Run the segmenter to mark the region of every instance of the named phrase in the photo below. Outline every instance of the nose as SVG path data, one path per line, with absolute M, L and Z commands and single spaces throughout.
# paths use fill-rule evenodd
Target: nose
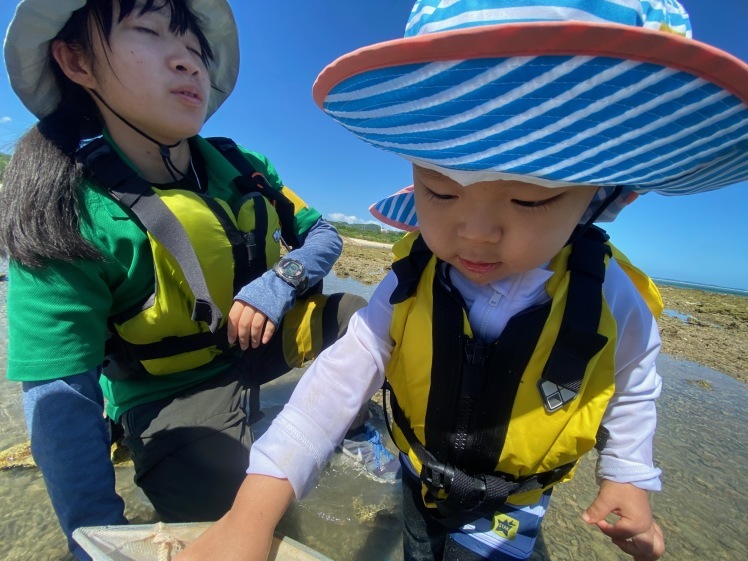
M 457 233 L 463 239 L 476 243 L 497 243 L 501 240 L 503 233 L 501 222 L 496 210 L 487 205 L 481 208 L 473 208 L 471 214 L 461 217 Z
M 201 72 L 204 68 L 203 62 L 197 54 L 180 39 L 176 38 L 173 55 L 171 57 L 170 64 L 172 69 L 180 73 L 187 73 L 191 75 L 195 75 Z

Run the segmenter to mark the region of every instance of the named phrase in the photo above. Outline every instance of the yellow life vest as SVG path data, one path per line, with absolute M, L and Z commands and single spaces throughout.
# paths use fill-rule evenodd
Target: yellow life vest
M 234 248 L 226 233 L 224 226 L 207 204 L 204 197 L 194 192 L 173 189 L 165 191 L 153 189 L 182 225 L 194 250 L 209 293 L 221 315 L 216 331 L 218 342 L 213 340 L 208 320 L 194 320 L 195 296 L 176 257 L 149 231 L 148 237 L 154 259 L 155 291 L 144 307 L 131 317 L 122 316 L 114 318 L 113 325 L 117 334 L 138 357 L 147 372 L 156 376 L 189 370 L 206 364 L 228 349 L 218 341 L 226 339 L 225 326 L 235 291 L 234 282 L 236 266 Z M 233 211 L 224 200 L 214 199 L 240 233 L 251 233 L 264 239 L 265 251 L 261 273 L 271 267 L 280 257 L 279 243 L 273 239 L 273 233 L 279 229 L 278 217 L 273 208 L 265 198 L 259 195 L 246 195 Z M 258 231 L 255 227 L 256 207 L 262 205 L 267 218 L 265 230 Z M 194 349 L 174 353 L 177 344 Z M 154 357 L 149 359 L 145 349 L 151 349 Z
M 234 296 L 241 288 L 266 271 L 279 259 L 282 224 L 276 209 L 281 205 L 292 214 L 294 203 L 285 196 L 290 190 L 281 193 L 271 187 L 231 142 L 236 151 L 231 157 L 204 146 L 203 156 L 212 174 L 233 179 L 239 191 L 244 193 L 232 207 L 225 201 L 209 195 L 183 189 L 160 189 L 150 185 L 125 164 L 106 142 L 95 142 L 85 148 L 85 164 L 95 179 L 108 188 L 111 194 L 136 215 L 145 228 L 153 256 L 155 282 L 153 295 L 140 305 L 111 319 L 112 336 L 108 342 L 107 353 L 110 364 L 106 374 L 112 378 L 128 378 L 141 375 L 164 375 L 191 370 L 207 364 L 228 349 L 225 327 Z M 265 181 L 264 185 L 252 186 L 259 181 Z
M 572 477 L 575 462 L 595 446 L 603 414 L 614 390 L 616 322 L 602 295 L 602 280 L 610 255 L 614 255 L 624 270 L 630 275 L 657 316 L 662 310 L 662 301 L 654 284 L 609 243 L 599 243 L 604 255 L 597 294 L 585 294 L 584 299 L 600 299 L 591 337 L 597 340 L 597 346 L 589 349 L 581 364 L 580 382 L 569 399 L 548 405 L 541 390 L 562 325 L 570 288 L 569 258 L 573 245 L 568 245 L 551 261 L 550 270 L 554 273 L 545 286 L 552 301 L 513 317 L 498 340 L 483 347 L 480 361 L 476 359 L 480 342 L 475 340 L 463 304 L 451 320 L 441 319 L 441 308 L 450 307 L 449 299 L 460 298 L 456 290 L 444 289 L 448 279 L 441 274 L 439 264 L 417 233 L 410 233 L 393 247 L 398 284 L 391 300 L 394 305 L 390 334 L 395 344 L 385 375 L 393 393 L 394 441 L 424 480 L 444 478 L 445 465 L 449 477 L 482 475 L 496 476 L 495 482 L 509 482 L 509 500 L 516 505 L 536 502 L 544 489 Z M 435 507 L 450 494 L 438 485 L 423 485 L 425 505 Z M 567 359 L 562 348 L 561 365 Z M 432 471 L 432 459 L 439 467 Z

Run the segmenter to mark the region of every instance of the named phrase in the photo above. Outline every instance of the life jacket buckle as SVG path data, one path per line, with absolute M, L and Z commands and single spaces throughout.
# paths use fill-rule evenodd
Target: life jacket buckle
M 432 493 L 436 494 L 438 491 L 442 490 L 448 493 L 451 487 L 454 476 L 454 469 L 448 465 L 433 461 L 426 461 L 422 466 L 420 477 L 422 481 Z

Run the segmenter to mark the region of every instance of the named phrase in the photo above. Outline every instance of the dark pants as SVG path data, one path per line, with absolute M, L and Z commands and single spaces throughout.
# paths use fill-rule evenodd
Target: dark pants
M 421 492 L 421 482 L 413 477 L 407 469 L 403 469 L 403 518 L 404 522 L 403 541 L 404 561 L 484 561 L 485 558 L 465 548 L 450 538 L 450 530 L 436 519 L 432 515 L 423 503 Z
M 346 294 L 325 296 L 317 295 L 289 312 L 271 341 L 259 350 L 245 353 L 241 361 L 226 371 L 183 394 L 132 408 L 124 413 L 121 420 L 125 433 L 125 444 L 129 447 L 135 466 L 135 482 L 144 491 L 164 522 L 214 521 L 228 511 L 245 476 L 252 439 L 250 415 L 257 416 L 259 385 L 283 374 L 311 359 L 343 334 L 353 313 L 367 302 L 362 298 Z

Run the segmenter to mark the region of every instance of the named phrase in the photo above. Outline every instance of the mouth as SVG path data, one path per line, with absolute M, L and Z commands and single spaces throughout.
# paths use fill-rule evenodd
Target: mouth
M 180 86 L 169 91 L 178 96 L 187 102 L 194 105 L 198 105 L 202 104 L 203 100 L 202 96 L 196 88 L 189 86 Z
M 463 268 L 472 273 L 482 275 L 497 270 L 500 266 L 502 262 L 489 262 L 473 261 L 458 257 L 459 262 Z

